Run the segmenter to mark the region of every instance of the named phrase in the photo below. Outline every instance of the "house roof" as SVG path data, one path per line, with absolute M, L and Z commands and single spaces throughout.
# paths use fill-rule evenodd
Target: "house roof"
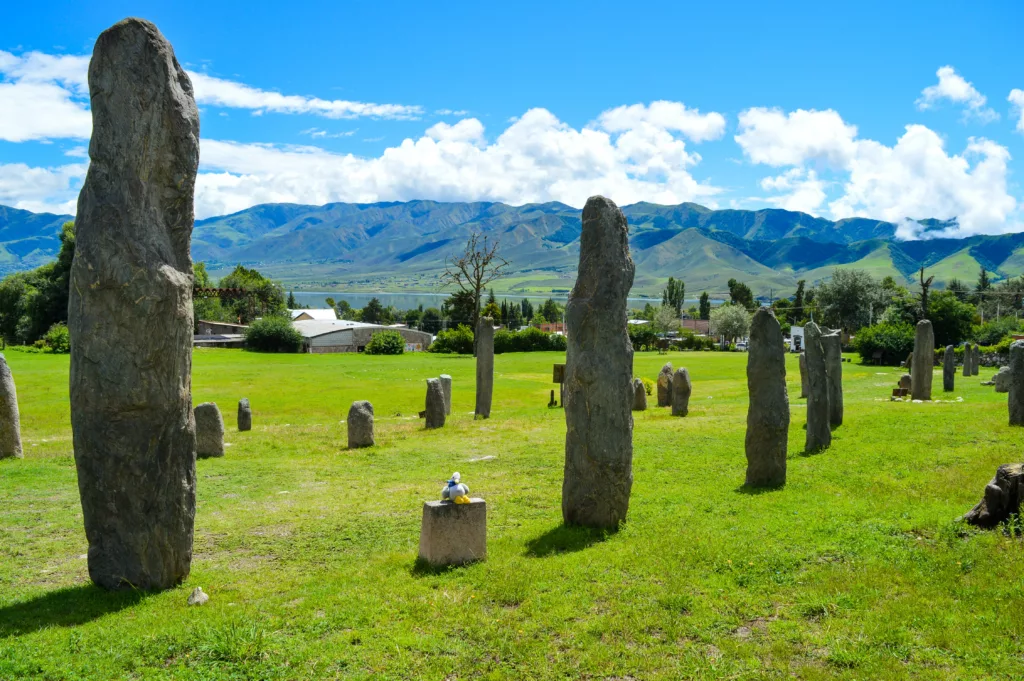
M 246 325 L 226 322 L 206 320 L 198 320 L 197 324 L 207 324 L 227 327 L 231 327 L 241 329 L 246 329 L 249 327 Z
M 292 322 L 293 327 L 297 329 L 304 337 L 311 338 L 346 329 L 371 327 L 388 328 L 377 325 L 364 323 L 348 320 L 300 320 Z
M 333 308 L 321 308 L 317 309 L 301 309 L 289 310 L 292 321 L 303 315 L 308 315 L 312 320 L 323 321 L 330 321 L 337 320 L 337 314 Z

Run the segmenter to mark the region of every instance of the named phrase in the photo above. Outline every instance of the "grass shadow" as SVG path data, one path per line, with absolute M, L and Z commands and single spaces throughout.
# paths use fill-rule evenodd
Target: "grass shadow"
M 738 494 L 749 495 L 755 496 L 784 490 L 785 486 L 785 482 L 774 486 L 751 486 L 744 484 L 737 487 L 734 492 Z
M 0 608 L 0 639 L 26 634 L 49 627 L 70 627 L 83 624 L 139 603 L 145 596 L 141 591 L 129 590 L 109 592 L 92 584 L 65 588 L 41 595 L 29 600 Z
M 527 542 L 525 555 L 532 557 L 543 557 L 553 554 L 580 551 L 596 543 L 603 542 L 615 533 L 614 531 L 566 525 L 562 524 L 551 529 Z
M 442 565 L 440 566 L 434 565 L 422 558 L 418 557 L 415 561 L 409 573 L 415 577 L 430 576 L 434 576 L 443 574 L 466 567 L 473 565 L 478 561 L 455 565 Z

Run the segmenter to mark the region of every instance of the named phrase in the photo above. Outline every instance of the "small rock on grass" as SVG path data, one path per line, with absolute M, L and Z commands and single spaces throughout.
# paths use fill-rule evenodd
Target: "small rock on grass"
M 201 587 L 196 587 L 189 596 L 186 603 L 191 606 L 201 606 L 208 602 L 209 598 L 208 594 L 205 593 Z

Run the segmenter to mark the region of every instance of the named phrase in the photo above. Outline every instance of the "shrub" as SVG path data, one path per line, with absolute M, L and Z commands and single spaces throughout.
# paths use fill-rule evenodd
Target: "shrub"
M 247 349 L 262 352 L 297 352 L 302 348 L 303 338 L 299 331 L 294 327 L 289 319 L 275 316 L 259 319 L 252 322 L 245 333 L 245 344 Z
M 52 325 L 45 335 L 43 340 L 52 353 L 65 354 L 70 352 L 70 337 L 68 328 L 65 323 L 59 322 Z
M 881 351 L 881 363 L 888 365 L 897 365 L 904 360 L 913 350 L 915 334 L 915 328 L 910 324 L 903 322 L 887 322 L 873 326 L 861 328 L 855 336 L 854 345 L 863 362 L 873 361 L 875 351 Z
M 460 354 L 472 354 L 474 349 L 474 335 L 472 330 L 466 325 L 460 325 L 455 329 L 451 329 L 439 332 L 428 350 L 435 353 Z
M 628 326 L 628 332 L 631 343 L 635 351 L 649 350 L 653 350 L 657 348 L 658 336 L 651 324 L 634 324 Z
M 494 350 L 496 354 L 511 352 L 556 351 L 566 349 L 565 337 L 559 334 L 547 333 L 533 327 L 530 327 L 521 331 L 500 330 L 495 333 L 494 344 Z
M 655 386 L 655 382 L 650 379 L 641 377 L 641 380 L 643 384 L 646 395 L 651 396 L 653 393 Z
M 366 354 L 377 355 L 399 355 L 404 353 L 405 347 L 405 341 L 400 332 L 391 330 L 374 333 L 369 343 L 365 346 L 364 351 Z
M 990 321 L 978 326 L 974 327 L 972 335 L 974 340 L 982 346 L 990 346 L 995 345 L 1011 334 L 1017 332 L 1020 328 L 1020 322 L 1014 317 L 1004 317 L 1001 319 Z

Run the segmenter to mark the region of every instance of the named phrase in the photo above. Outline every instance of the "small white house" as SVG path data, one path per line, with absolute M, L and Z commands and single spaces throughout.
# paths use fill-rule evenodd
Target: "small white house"
M 804 335 L 804 327 L 791 326 L 791 331 L 789 348 L 791 352 L 802 352 L 805 346 Z

